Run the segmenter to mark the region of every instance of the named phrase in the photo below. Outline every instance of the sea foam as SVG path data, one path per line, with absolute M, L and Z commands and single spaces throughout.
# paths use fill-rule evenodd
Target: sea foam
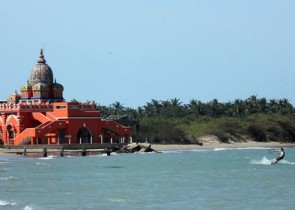
M 44 157 L 38 159 L 45 160 L 51 160 L 55 158 L 57 156 L 47 156 L 49 157 Z
M 262 165 L 270 165 L 276 160 L 274 159 L 269 159 L 264 156 L 261 160 L 251 160 L 250 164 L 251 162 L 251 164 Z M 294 165 L 295 165 L 295 162 L 290 162 L 284 159 L 280 161 L 276 164 Z
M 251 164 L 260 165 L 271 165 L 272 161 L 272 160 L 269 159 L 264 156 L 261 160 L 251 160 L 250 164 L 251 162 Z
M 16 205 L 16 203 L 11 201 L 6 201 L 0 200 L 0 206 L 12 206 Z
M 33 207 L 31 206 L 25 206 L 24 210 L 33 210 Z

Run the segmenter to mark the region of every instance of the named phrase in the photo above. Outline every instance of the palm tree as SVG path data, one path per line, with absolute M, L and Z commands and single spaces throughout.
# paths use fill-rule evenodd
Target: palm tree
M 142 107 L 138 107 L 137 110 L 138 115 L 138 119 L 136 120 L 141 120 L 145 115 L 145 111 Z
M 183 106 L 181 104 L 183 103 L 179 100 L 181 99 L 173 98 L 175 99 L 170 99 L 172 109 L 173 113 L 174 118 L 175 117 L 179 117 L 183 116 Z
M 189 109 L 188 113 L 193 115 L 197 117 L 199 117 L 200 113 L 200 108 L 199 103 L 201 103 L 197 100 L 194 99 L 189 101 L 191 102 L 188 104 L 188 109 Z
M 158 100 L 152 99 L 151 101 L 151 105 L 155 115 L 159 114 L 161 111 L 162 106 Z
M 126 107 L 128 108 L 125 108 L 125 115 L 129 118 L 127 119 L 134 120 L 138 120 L 139 118 L 137 110 L 134 109 L 130 107 Z
M 110 106 L 113 108 L 113 114 L 118 115 L 120 115 L 124 114 L 125 107 L 124 109 L 124 107 L 120 102 L 116 101 Z
M 150 116 L 154 116 L 154 109 L 152 103 L 148 102 L 147 101 L 146 105 L 143 106 L 144 114 L 145 116 L 149 117 Z
M 236 99 L 233 105 L 234 110 L 233 111 L 234 116 L 239 117 L 243 117 L 243 113 L 245 109 L 244 101 L 240 99 Z
M 259 104 L 260 108 L 260 112 L 265 113 L 269 112 L 268 111 L 267 99 L 265 97 L 258 100 L 258 101 L 260 105 Z
M 249 97 L 245 102 L 246 105 L 250 113 L 254 114 L 258 112 L 260 112 L 260 110 L 258 102 L 257 97 L 256 95 L 253 95 Z
M 218 100 L 216 99 L 214 99 L 208 103 L 209 109 L 209 115 L 212 117 L 218 117 L 222 115 L 223 114 L 222 111 L 223 113 L 222 108 L 222 104 L 218 102 Z
M 171 104 L 171 102 L 167 100 L 163 101 L 161 101 L 161 107 L 162 105 L 161 114 L 162 116 L 167 118 L 172 117 L 173 113 L 172 115 Z
M 97 110 L 101 111 L 103 117 L 107 117 L 111 115 L 112 114 L 110 108 L 110 107 L 100 105 L 99 103 L 96 108 Z
M 271 113 L 277 113 L 279 109 L 278 101 L 275 99 L 271 99 L 269 102 L 269 109 Z
M 288 99 L 284 98 L 279 100 L 280 109 L 280 113 L 283 115 L 284 115 L 292 113 L 293 107 L 290 103 Z

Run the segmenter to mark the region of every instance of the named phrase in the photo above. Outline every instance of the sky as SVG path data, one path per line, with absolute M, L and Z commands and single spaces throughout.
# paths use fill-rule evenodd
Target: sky
M 31 70 L 37 62 L 40 50 L 44 47 L 44 55 L 48 65 L 52 68 L 55 80 L 64 86 L 64 97 L 67 102 L 73 99 L 83 102 L 95 100 L 98 104 L 108 106 L 118 101 L 125 107 L 137 108 L 144 105 L 152 99 L 162 101 L 177 98 L 184 104 L 188 104 L 192 99 L 208 102 L 216 98 L 220 102 L 228 102 L 237 99 L 246 99 L 255 94 L 258 98 L 277 99 L 287 98 L 295 106 L 295 0 L 289 0 L 169 0 L 85 0 L 81 1 L 65 0 L 61 1 L 55 0 L 0 0 L 0 99 L 6 100 L 8 96 L 16 91 L 20 94 L 20 89 L 29 79 Z

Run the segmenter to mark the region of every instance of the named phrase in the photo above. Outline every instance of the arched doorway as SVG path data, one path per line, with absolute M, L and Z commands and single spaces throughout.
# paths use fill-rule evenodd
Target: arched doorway
M 14 137 L 14 132 L 13 128 L 9 123 L 9 126 L 8 124 L 6 128 L 8 133 L 8 138 L 10 139 L 14 139 L 15 135 Z
M 11 145 L 15 144 L 13 142 L 15 137 L 15 133 L 12 125 L 10 124 L 9 123 L 6 127 L 6 130 L 7 134 L 6 132 L 7 138 L 7 144 Z
M 85 127 L 83 127 L 79 129 L 77 136 L 77 142 L 80 143 L 91 143 L 91 139 L 92 137 L 90 131 Z

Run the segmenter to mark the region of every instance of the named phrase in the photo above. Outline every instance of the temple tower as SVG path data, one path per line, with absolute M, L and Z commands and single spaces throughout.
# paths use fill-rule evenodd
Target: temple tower
M 21 97 L 20 99 L 21 103 L 26 103 L 26 104 L 30 103 L 34 104 L 39 103 L 44 103 L 59 102 L 64 101 L 63 96 L 63 91 L 64 89 L 62 85 L 53 80 L 53 72 L 49 65 L 47 64 L 43 54 L 43 49 L 41 49 L 39 57 L 36 65 L 32 69 L 30 74 L 30 78 L 25 85 L 21 86 Z

